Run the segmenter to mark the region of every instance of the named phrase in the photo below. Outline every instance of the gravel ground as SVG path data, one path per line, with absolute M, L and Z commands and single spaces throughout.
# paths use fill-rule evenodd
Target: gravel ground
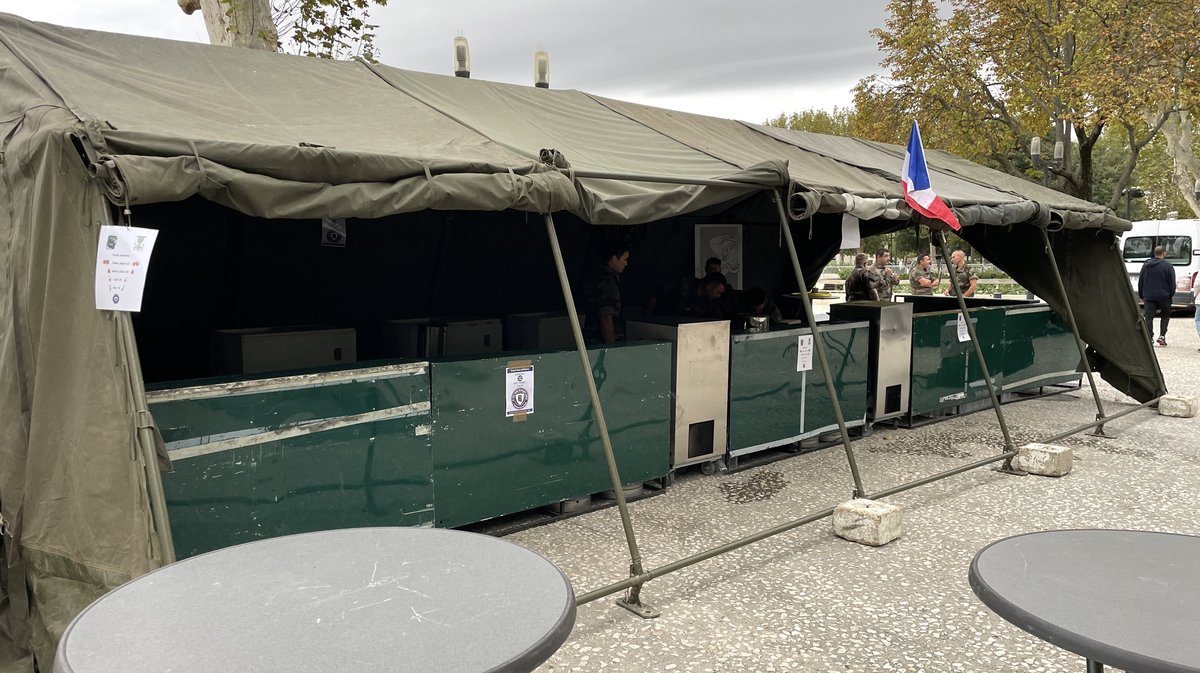
M 1112 440 L 1079 435 L 1065 442 L 1075 449 L 1075 468 L 1066 478 L 1016 477 L 981 468 L 885 499 L 904 508 L 906 530 L 902 538 L 877 549 L 835 538 L 827 518 L 649 582 L 642 599 L 663 612 L 658 619 L 643 620 L 614 605 L 612 596 L 581 606 L 572 636 L 539 671 L 980 671 L 1083 671 L 1083 660 L 1016 629 L 984 607 L 967 586 L 967 569 L 974 554 L 989 542 L 1018 533 L 1056 528 L 1103 527 L 1156 530 L 1200 535 L 1200 452 L 1194 439 L 1198 419 L 1166 418 L 1144 409 L 1112 423 Z M 666 494 L 631 504 L 631 512 L 647 570 L 850 499 L 852 482 L 841 447 L 801 455 L 734 474 L 682 474 Z M 1000 452 L 1003 442 L 994 413 L 989 410 L 911 430 L 881 429 L 852 443 L 867 491 L 876 491 Z M 508 536 L 510 540 L 544 554 L 563 569 L 579 595 L 626 578 L 629 558 L 617 510 L 610 508 Z M 1093 420 L 1095 408 L 1086 385 L 1082 390 L 1005 405 L 1003 410 L 1017 446 Z M 1173 320 L 1169 347 L 1156 349 L 1171 392 L 1200 397 L 1200 342 L 1189 316 Z M 1102 398 L 1110 414 L 1134 404 L 1102 382 Z

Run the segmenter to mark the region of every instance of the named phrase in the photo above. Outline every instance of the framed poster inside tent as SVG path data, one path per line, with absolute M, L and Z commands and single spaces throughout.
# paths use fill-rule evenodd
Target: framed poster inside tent
M 696 277 L 704 276 L 705 261 L 711 257 L 718 257 L 722 263 L 722 271 L 728 283 L 735 289 L 742 290 L 742 224 L 703 224 L 695 226 L 694 265 L 694 273 Z

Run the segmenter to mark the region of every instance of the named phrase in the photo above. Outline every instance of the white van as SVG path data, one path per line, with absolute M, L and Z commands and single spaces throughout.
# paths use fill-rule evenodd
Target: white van
M 1144 262 L 1151 258 L 1155 247 L 1162 244 L 1166 249 L 1166 259 L 1175 267 L 1176 281 L 1176 291 L 1172 301 L 1174 307 L 1195 308 L 1195 298 L 1190 289 L 1200 268 L 1200 219 L 1174 219 L 1174 213 L 1169 213 L 1168 219 L 1133 222 L 1131 230 L 1121 235 L 1121 254 L 1133 287 L 1136 292 L 1138 277 Z

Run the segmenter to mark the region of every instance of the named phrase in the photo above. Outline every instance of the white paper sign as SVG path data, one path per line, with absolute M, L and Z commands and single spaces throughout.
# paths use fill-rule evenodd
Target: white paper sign
M 813 336 L 809 334 L 798 336 L 798 344 L 797 371 L 808 371 L 812 370 L 813 360 Z
M 859 218 L 848 213 L 842 213 L 842 241 L 839 249 L 856 249 L 860 247 L 861 243 L 860 228 L 859 226 L 860 222 Z
M 514 368 L 506 368 L 506 417 L 511 417 L 518 414 L 534 414 L 534 366 Z
M 344 218 L 322 218 L 322 245 L 332 247 L 345 247 L 346 243 L 346 222 Z
M 152 250 L 158 234 L 157 230 L 123 226 L 101 225 L 96 264 L 95 291 L 96 308 L 104 310 L 135 312 L 141 309 L 142 298 Z
M 957 316 L 957 333 L 959 342 L 965 342 L 970 341 L 970 333 L 969 335 L 967 324 L 962 314 L 960 312 Z

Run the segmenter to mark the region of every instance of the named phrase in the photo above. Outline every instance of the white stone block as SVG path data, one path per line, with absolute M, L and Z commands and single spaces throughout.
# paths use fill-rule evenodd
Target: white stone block
M 1178 395 L 1172 395 L 1168 394 L 1161 397 L 1158 403 L 1158 408 L 1160 415 L 1173 417 L 1190 418 L 1195 416 L 1197 411 L 1197 402 L 1195 398 Z
M 903 532 L 903 520 L 902 509 L 896 505 L 864 499 L 855 499 L 838 505 L 834 511 L 832 519 L 833 531 L 838 536 L 851 541 L 873 546 L 881 546 L 899 537 Z
M 1014 461 L 1014 467 L 1027 473 L 1043 476 L 1060 477 L 1069 473 L 1073 465 L 1073 452 L 1070 447 L 1038 443 L 1030 443 L 1020 447 Z

